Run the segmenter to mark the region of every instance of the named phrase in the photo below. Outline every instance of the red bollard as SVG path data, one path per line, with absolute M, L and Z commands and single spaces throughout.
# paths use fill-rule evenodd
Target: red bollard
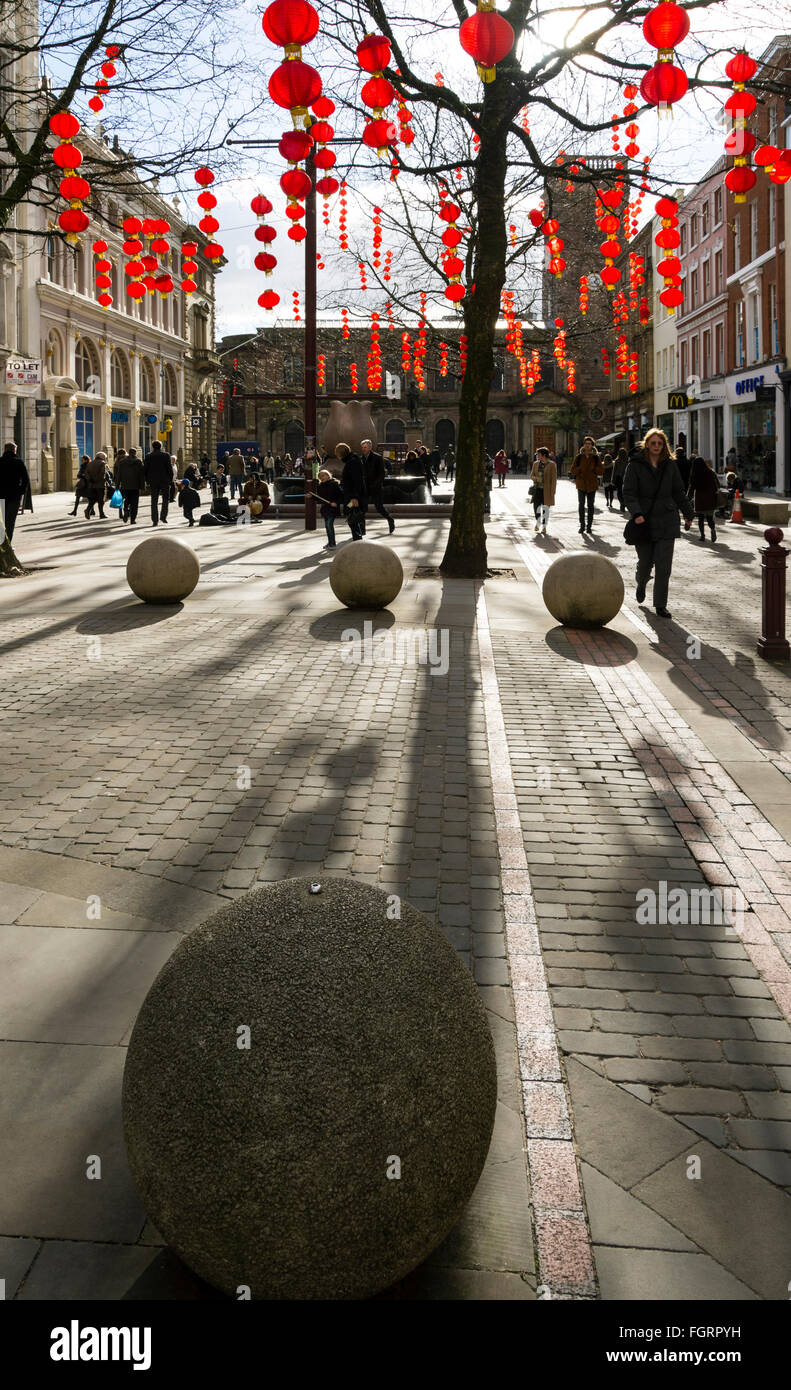
M 790 660 L 791 652 L 785 633 L 786 584 L 786 561 L 789 551 L 779 543 L 783 540 L 783 531 L 777 527 L 771 527 L 764 532 L 764 537 L 768 544 L 767 548 L 761 548 L 762 564 L 762 635 L 757 644 L 757 653 L 765 659 L 775 661 Z

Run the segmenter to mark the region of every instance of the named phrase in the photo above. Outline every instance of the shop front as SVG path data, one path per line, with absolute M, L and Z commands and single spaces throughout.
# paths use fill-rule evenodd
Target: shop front
M 782 426 L 782 395 L 778 396 L 780 385 L 778 372 L 774 366 L 750 374 L 742 373 L 726 381 L 730 429 L 730 444 L 737 452 L 738 468 L 747 488 L 764 491 L 784 490 L 782 480 L 778 480 L 778 461 L 783 455 L 782 442 L 777 439 Z

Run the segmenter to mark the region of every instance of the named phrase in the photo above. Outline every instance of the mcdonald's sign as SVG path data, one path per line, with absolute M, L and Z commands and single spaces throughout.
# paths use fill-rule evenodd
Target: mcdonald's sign
M 677 410 L 683 410 L 687 408 L 689 403 L 687 393 L 682 391 L 673 391 L 668 394 L 668 410 L 672 411 Z

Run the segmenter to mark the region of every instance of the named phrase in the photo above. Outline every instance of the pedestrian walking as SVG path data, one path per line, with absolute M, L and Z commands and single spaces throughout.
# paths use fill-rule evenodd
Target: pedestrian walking
M 623 494 L 623 483 L 626 470 L 628 463 L 628 455 L 626 449 L 622 447 L 617 452 L 614 460 L 612 481 L 618 501 L 621 514 L 626 511 Z
M 10 544 L 12 542 L 17 516 L 23 499 L 30 484 L 29 476 L 24 461 L 17 452 L 17 446 L 13 441 L 5 445 L 3 453 L 0 457 L 0 499 L 2 499 L 5 519 L 5 534 Z
M 705 527 L 707 522 L 710 528 L 712 542 L 716 541 L 715 513 L 719 496 L 719 482 L 711 460 L 705 460 L 701 457 L 696 456 L 691 459 L 690 481 L 687 491 L 692 500 L 695 514 L 698 523 L 701 541 L 705 542 Z
M 494 471 L 498 479 L 498 487 L 501 488 L 505 487 L 505 479 L 509 469 L 509 462 L 504 450 L 500 449 L 496 454 L 494 460 Z
M 666 606 L 675 540 L 680 534 L 679 512 L 684 513 L 686 530 L 690 528 L 694 514 L 692 505 L 684 490 L 682 479 L 664 431 L 651 428 L 644 438 L 634 459 L 629 463 L 624 480 L 624 497 L 637 533 L 636 598 L 638 603 L 643 603 L 652 568 L 654 572 L 653 603 L 657 615 L 664 618 L 672 617 Z M 630 521 L 625 532 L 627 539 L 631 526 Z M 645 540 L 640 530 L 646 528 Z
M 266 481 L 273 484 L 275 473 L 275 460 L 274 456 L 270 450 L 266 455 L 264 459 L 264 470 Z
M 241 496 L 245 478 L 245 466 L 244 459 L 239 448 L 235 448 L 227 460 L 227 471 L 230 477 L 230 500 L 234 500 L 237 490 Z
M 548 449 L 542 447 L 537 449 L 531 472 L 532 498 L 535 516 L 535 532 L 541 530 L 542 534 L 547 534 L 550 508 L 554 507 L 557 478 L 557 466 Z
M 321 468 L 318 473 L 317 486 L 315 490 L 317 497 L 320 501 L 321 514 L 324 521 L 327 539 L 324 549 L 336 548 L 335 521 L 340 515 L 344 500 L 344 496 L 341 486 L 333 477 L 329 469 Z
M 343 470 L 340 481 L 346 515 L 353 541 L 360 540 L 365 536 L 366 522 L 367 494 L 363 464 L 358 455 L 352 451 L 346 443 L 340 442 L 335 449 L 335 455 L 343 464 Z
M 180 487 L 177 500 L 190 527 L 195 524 L 193 514 L 196 509 L 201 506 L 200 495 L 191 478 L 185 477 Z
M 74 507 L 68 514 L 76 517 L 80 501 L 85 497 L 87 501 L 87 484 L 85 476 L 86 469 L 91 460 L 89 455 L 83 453 L 78 469 L 75 485 Z
M 97 507 L 100 519 L 107 519 L 104 509 L 108 470 L 107 465 L 107 454 L 100 450 L 86 466 L 85 477 L 88 504 L 84 514 L 86 519 L 91 519 Z
M 603 471 L 602 478 L 607 509 L 612 510 L 612 505 L 615 494 L 615 488 L 613 480 L 615 463 L 612 456 L 609 452 L 604 454 L 602 462 L 603 466 Z
M 575 479 L 578 492 L 579 523 L 579 534 L 592 533 L 595 500 L 597 488 L 603 473 L 603 465 L 592 436 L 585 436 L 581 449 L 574 459 L 569 474 Z
M 687 457 L 686 449 L 684 445 L 680 444 L 677 448 L 675 452 L 676 463 L 680 474 L 685 491 L 689 490 L 691 474 L 692 460 Z
M 114 484 L 121 491 L 123 502 L 120 512 L 122 522 L 136 525 L 141 491 L 144 491 L 146 481 L 144 465 L 135 448 L 130 448 L 129 453 L 125 452 L 116 461 L 114 472 Z
M 167 525 L 168 509 L 173 483 L 173 473 L 170 455 L 164 451 L 160 441 L 154 440 L 151 450 L 144 459 L 145 479 L 150 491 L 152 525 L 156 526 L 161 522 Z
M 385 519 L 388 523 L 390 535 L 395 530 L 395 523 L 391 515 L 385 508 L 383 502 L 383 488 L 385 477 L 385 466 L 383 457 L 374 450 L 371 440 L 366 439 L 361 442 L 363 465 L 368 499 L 375 511 Z
M 446 451 L 444 462 L 445 468 L 446 480 L 453 480 L 456 468 L 456 456 L 452 447 Z
M 491 515 L 491 496 L 493 485 L 494 471 L 493 462 L 487 453 L 485 460 L 485 485 L 484 508 L 484 515 Z

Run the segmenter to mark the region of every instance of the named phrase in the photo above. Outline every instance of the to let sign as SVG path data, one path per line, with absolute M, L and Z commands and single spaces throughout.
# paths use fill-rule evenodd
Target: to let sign
M 41 359 L 26 359 L 18 358 L 8 358 L 6 365 L 6 382 L 26 386 L 41 386 Z

